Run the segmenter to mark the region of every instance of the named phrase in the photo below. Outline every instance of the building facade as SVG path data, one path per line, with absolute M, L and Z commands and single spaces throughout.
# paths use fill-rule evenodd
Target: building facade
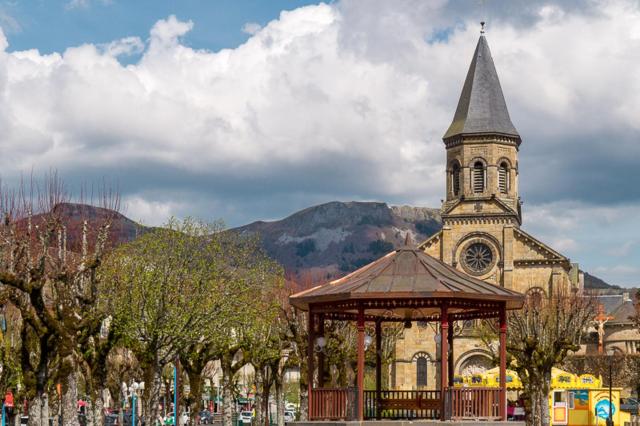
M 419 246 L 426 253 L 482 280 L 535 297 L 544 297 L 557 292 L 580 291 L 583 286 L 583 279 L 577 265 L 571 263 L 568 258 L 521 229 L 522 221 L 521 202 L 518 189 L 519 171 L 518 154 L 522 139 L 511 121 L 487 40 L 482 33 L 472 59 L 453 120 L 443 138 L 446 154 L 446 196 L 441 209 L 443 225 L 441 230 Z M 396 344 L 396 358 L 392 373 L 392 383 L 395 389 L 435 389 L 438 382 L 437 359 L 437 329 L 430 324 L 414 324 Z M 459 374 L 480 372 L 492 367 L 490 350 L 474 333 L 472 323 L 456 324 L 454 344 L 454 373 Z

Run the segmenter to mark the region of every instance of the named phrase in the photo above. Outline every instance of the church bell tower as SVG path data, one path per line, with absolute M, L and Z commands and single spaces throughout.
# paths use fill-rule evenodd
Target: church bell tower
M 518 164 L 517 157 L 521 138 L 511 121 L 489 47 L 485 35 L 481 34 L 472 59 L 453 120 L 443 138 L 447 153 L 447 177 L 446 200 L 443 206 L 443 218 L 446 225 L 448 219 L 461 218 L 467 215 L 504 218 L 516 227 L 522 223 L 518 193 Z

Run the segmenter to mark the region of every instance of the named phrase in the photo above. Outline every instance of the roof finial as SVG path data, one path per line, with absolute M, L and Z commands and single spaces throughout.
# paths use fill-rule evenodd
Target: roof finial
M 480 33 L 482 36 L 485 32 L 484 28 L 485 26 L 485 22 L 483 21 L 480 22 L 481 26 L 481 30 Z
M 405 237 L 404 247 L 410 247 L 412 244 L 412 239 L 409 231 L 408 231 Z

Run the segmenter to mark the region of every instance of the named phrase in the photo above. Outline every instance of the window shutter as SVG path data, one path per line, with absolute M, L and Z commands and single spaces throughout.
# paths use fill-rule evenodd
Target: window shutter
M 484 172 L 484 167 L 481 162 L 477 162 L 474 164 L 473 175 L 473 189 L 475 193 L 482 193 L 484 190 L 485 181 Z
M 505 164 L 501 164 L 498 170 L 499 188 L 500 192 L 506 194 L 508 191 L 508 170 Z
M 455 164 L 453 168 L 452 177 L 452 181 L 453 193 L 455 196 L 459 195 L 460 189 L 460 168 L 458 164 Z

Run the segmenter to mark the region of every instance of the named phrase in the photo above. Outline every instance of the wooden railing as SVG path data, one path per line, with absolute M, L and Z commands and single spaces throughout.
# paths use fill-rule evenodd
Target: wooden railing
M 309 411 L 309 420 L 355 420 L 356 416 L 357 393 L 355 388 L 318 388 L 312 389 L 311 404 Z
M 386 390 L 380 391 L 380 398 L 378 402 L 376 391 L 365 390 L 364 395 L 364 415 L 365 419 L 438 419 L 440 415 L 441 400 L 440 399 L 440 391 L 430 391 L 426 390 L 414 391 Z
M 475 420 L 479 419 L 488 420 L 495 420 L 500 418 L 500 401 L 502 394 L 500 389 L 494 388 L 449 388 L 446 393 L 445 410 L 445 418 L 448 420 Z

